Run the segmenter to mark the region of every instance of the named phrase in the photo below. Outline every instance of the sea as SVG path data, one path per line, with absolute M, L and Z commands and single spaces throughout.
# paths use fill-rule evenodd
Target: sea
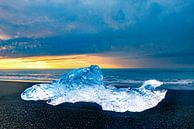
M 104 78 L 104 84 L 108 86 L 123 87 L 140 87 L 143 83 L 144 81 L 149 80 L 156 80 L 160 81 L 164 83 L 161 87 L 162 88 L 168 89 L 183 90 L 194 90 L 194 69 L 150 69 L 146 68 L 148 69 L 102 69 L 102 71 Z M 57 80 L 64 74 L 71 70 L 70 69 L 44 70 L 39 69 L 37 70 L 0 70 L 0 81 L 18 81 L 35 82 L 50 83 L 55 80 Z

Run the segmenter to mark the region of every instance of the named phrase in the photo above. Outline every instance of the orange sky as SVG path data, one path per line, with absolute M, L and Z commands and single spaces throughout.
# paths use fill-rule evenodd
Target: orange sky
M 0 69 L 61 69 L 66 68 L 70 69 L 73 68 L 86 67 L 95 64 L 99 65 L 102 68 L 125 68 L 125 66 L 119 64 L 119 60 L 116 59 L 112 57 L 99 55 L 71 55 L 67 56 L 39 56 L 33 57 L 15 58 L 1 58 L 0 61 Z
M 4 34 L 0 34 L 0 39 L 2 40 L 6 40 L 10 38 L 10 36 Z

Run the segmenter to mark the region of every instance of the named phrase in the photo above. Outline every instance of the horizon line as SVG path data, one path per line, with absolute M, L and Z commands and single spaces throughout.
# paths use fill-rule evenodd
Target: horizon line
M 99 68 L 102 69 L 194 69 L 194 67 L 172 67 L 174 68 L 170 67 L 136 67 L 132 68 L 132 67 L 121 68 L 117 67 L 119 68 Z M 76 68 L 31 68 L 27 69 L 29 68 L 19 69 L 1 69 L 0 67 L 0 70 L 70 70 L 75 69 L 84 68 L 86 67 L 80 67 Z

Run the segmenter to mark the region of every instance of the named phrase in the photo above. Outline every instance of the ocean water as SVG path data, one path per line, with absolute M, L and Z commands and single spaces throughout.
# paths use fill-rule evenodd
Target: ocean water
M 102 69 L 104 80 L 105 85 L 119 87 L 138 87 L 142 85 L 144 81 L 153 79 L 158 80 L 164 83 L 165 84 L 161 87 L 164 88 L 168 89 L 185 90 L 194 90 L 194 69 Z M 65 70 L 0 70 L 0 81 L 26 81 L 45 82 L 51 82 L 60 78 L 60 76 L 66 73 L 71 70 L 63 69 Z

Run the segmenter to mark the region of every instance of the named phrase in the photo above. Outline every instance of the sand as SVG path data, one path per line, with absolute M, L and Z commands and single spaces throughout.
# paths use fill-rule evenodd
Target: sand
M 165 99 L 157 106 L 153 108 L 140 113 L 124 112 L 126 113 L 119 113 L 108 111 L 103 111 L 99 105 L 92 103 L 78 103 L 74 104 L 68 103 L 63 104 L 54 107 L 46 104 L 45 102 L 40 102 L 24 101 L 20 99 L 20 93 L 26 88 L 36 83 L 20 82 L 0 82 L 0 129 L 61 129 L 59 128 L 68 129 L 177 129 L 190 129 L 194 128 L 194 91 L 172 90 L 168 91 Z

